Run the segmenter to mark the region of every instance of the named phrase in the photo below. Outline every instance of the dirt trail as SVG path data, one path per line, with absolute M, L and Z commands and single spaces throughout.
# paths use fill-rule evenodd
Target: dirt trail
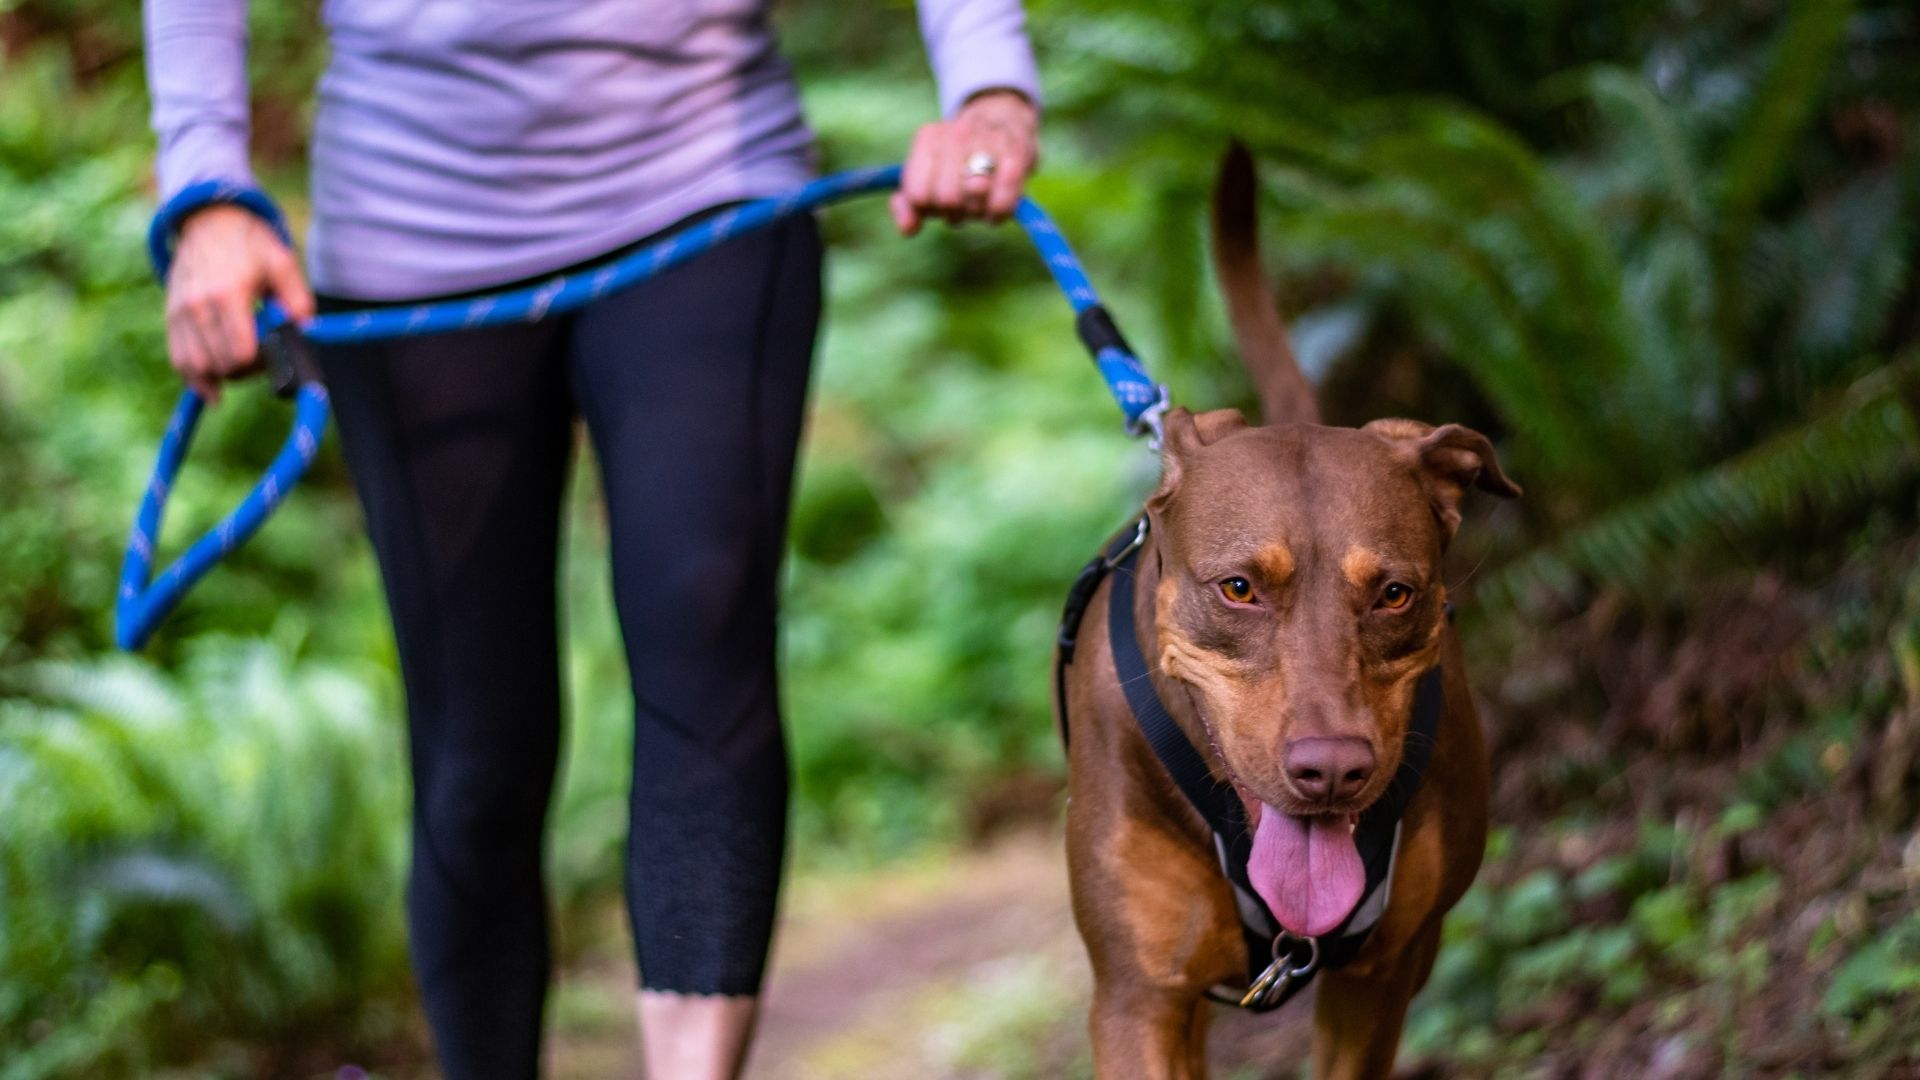
M 1091 1076 L 1083 1022 L 1091 979 L 1071 919 L 1059 835 L 1036 831 L 1011 835 L 987 848 L 862 874 L 811 875 L 793 883 L 775 952 L 761 1034 L 748 1075 L 751 1080 L 854 1080 L 909 1076 L 931 1080 L 1018 1080 Z M 563 974 L 554 1012 L 551 1074 L 560 1080 L 584 1080 L 637 1075 L 630 1005 L 631 967 L 621 959 L 624 943 L 609 942 Z M 1245 1078 L 1291 1075 L 1307 1051 L 1306 1008 L 1294 1005 L 1276 1017 L 1254 1017 L 1222 1008 L 1216 1016 L 1211 1046 L 1216 1077 Z

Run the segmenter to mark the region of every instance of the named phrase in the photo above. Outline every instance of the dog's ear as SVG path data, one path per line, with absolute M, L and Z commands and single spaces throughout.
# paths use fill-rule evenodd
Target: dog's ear
M 1175 406 L 1164 415 L 1162 426 L 1163 438 L 1161 451 L 1162 477 L 1158 488 L 1149 501 L 1149 508 L 1158 509 L 1177 485 L 1182 469 L 1182 462 L 1200 448 L 1211 444 L 1231 433 L 1247 429 L 1248 423 L 1238 409 L 1222 409 L 1196 414 L 1182 406 Z
M 1426 489 L 1434 515 L 1442 527 L 1445 542 L 1451 540 L 1461 520 L 1460 507 L 1469 486 L 1509 499 L 1523 494 L 1521 488 L 1504 474 L 1490 441 L 1483 434 L 1455 423 L 1436 427 L 1416 421 L 1400 419 L 1384 419 L 1371 422 L 1363 428 L 1384 439 L 1417 470 Z

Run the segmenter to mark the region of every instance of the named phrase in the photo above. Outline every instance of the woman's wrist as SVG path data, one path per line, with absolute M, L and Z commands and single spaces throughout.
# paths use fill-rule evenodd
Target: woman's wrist
M 974 92 L 965 99 L 957 115 L 974 114 L 986 122 L 1016 124 L 1029 136 L 1038 129 L 1038 108 L 1024 92 L 1010 87 L 990 87 Z
M 175 253 L 176 244 L 188 222 L 209 208 L 227 205 L 245 212 L 263 224 L 289 249 L 293 243 L 285 218 L 278 207 L 265 192 L 247 182 L 215 179 L 190 184 L 165 201 L 156 213 L 149 229 L 148 239 L 149 253 L 157 278 L 165 281 Z

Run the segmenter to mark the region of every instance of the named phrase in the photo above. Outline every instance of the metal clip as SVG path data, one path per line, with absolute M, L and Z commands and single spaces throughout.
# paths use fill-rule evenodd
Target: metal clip
M 1105 559 L 1106 568 L 1110 571 L 1143 546 L 1149 532 L 1149 518 L 1143 513 L 1138 520 L 1134 534 L 1127 544 Z
M 1294 981 L 1311 976 L 1317 968 L 1319 960 L 1319 944 L 1316 938 L 1303 939 L 1309 951 L 1305 963 L 1295 966 L 1295 948 L 1302 940 L 1282 931 L 1274 938 L 1272 948 L 1274 960 L 1251 984 L 1239 1003 L 1241 1007 L 1252 1007 L 1273 1004 L 1281 1000 Z
M 1134 421 L 1126 428 L 1129 434 L 1137 437 L 1145 436 L 1149 450 L 1156 454 L 1161 450 L 1164 440 L 1163 421 L 1164 415 L 1171 406 L 1171 399 L 1165 385 L 1157 387 L 1159 394 L 1158 399 L 1151 405 Z

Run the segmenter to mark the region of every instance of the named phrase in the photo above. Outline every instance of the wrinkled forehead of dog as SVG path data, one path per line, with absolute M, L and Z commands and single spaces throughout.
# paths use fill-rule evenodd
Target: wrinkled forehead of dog
M 1521 492 L 1503 473 L 1487 438 L 1459 425 L 1432 426 L 1409 420 L 1381 420 L 1358 429 L 1295 424 L 1251 428 L 1235 409 L 1196 414 L 1176 409 L 1166 418 L 1162 484 L 1149 505 L 1177 545 L 1220 552 L 1282 539 L 1298 558 L 1325 552 L 1337 557 L 1357 544 L 1399 560 L 1436 560 L 1459 527 L 1461 504 L 1469 487 L 1512 498 Z

